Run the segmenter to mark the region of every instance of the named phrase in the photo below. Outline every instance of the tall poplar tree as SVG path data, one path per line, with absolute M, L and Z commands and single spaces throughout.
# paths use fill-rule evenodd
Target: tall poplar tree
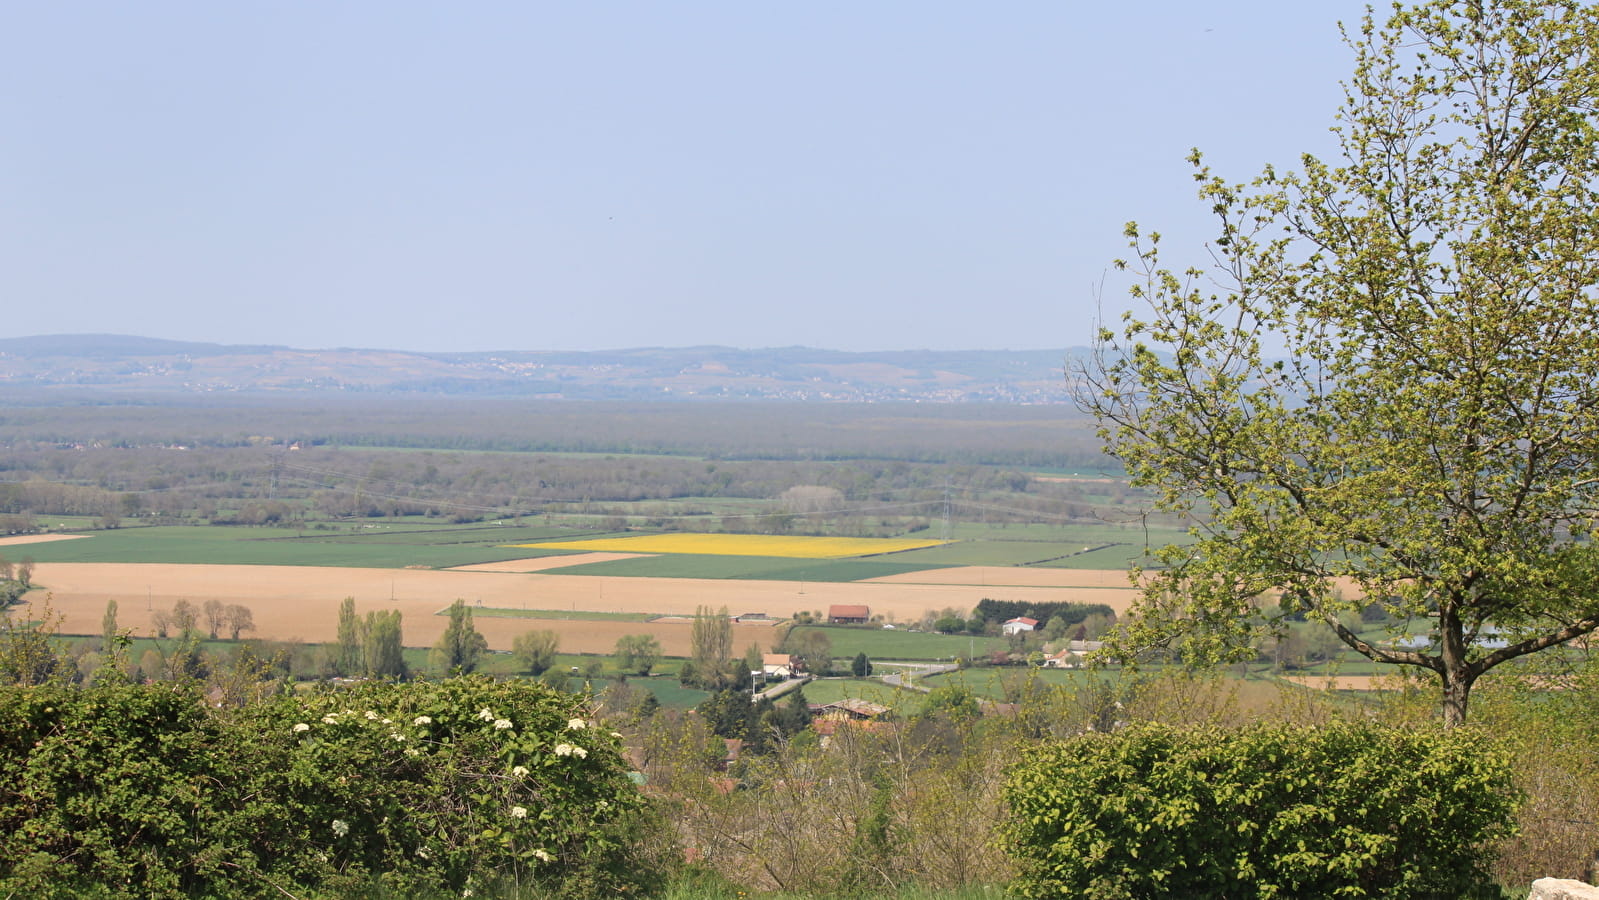
M 457 599 L 448 610 L 450 622 L 445 631 L 434 645 L 431 662 L 435 669 L 444 674 L 467 674 L 475 671 L 482 654 L 487 651 L 487 642 L 483 635 L 475 629 L 472 612 L 463 600 Z
M 699 606 L 691 626 L 691 655 L 690 664 L 695 682 L 708 690 L 719 690 L 729 681 L 726 664 L 731 657 L 732 638 L 730 617 L 725 606 L 715 613 L 709 606 Z
M 343 676 L 355 676 L 363 673 L 365 660 L 363 655 L 361 634 L 362 630 L 361 623 L 355 612 L 355 602 L 353 597 L 346 597 L 341 601 L 337 627 L 337 653 L 335 659 L 335 669 Z

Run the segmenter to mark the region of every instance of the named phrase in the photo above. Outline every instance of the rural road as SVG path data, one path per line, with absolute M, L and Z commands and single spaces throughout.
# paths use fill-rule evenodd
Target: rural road
M 905 672 L 884 675 L 881 680 L 886 684 L 929 693 L 931 689 L 922 686 L 914 681 L 905 681 L 906 676 L 917 678 L 949 672 L 958 670 L 958 666 L 951 664 L 895 664 L 904 666 Z

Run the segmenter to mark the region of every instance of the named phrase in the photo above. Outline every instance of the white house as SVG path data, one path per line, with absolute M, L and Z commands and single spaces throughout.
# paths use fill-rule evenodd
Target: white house
M 1036 620 L 1025 617 L 1017 617 L 1003 623 L 1001 628 L 1003 635 L 1010 636 L 1035 630 L 1039 624 Z

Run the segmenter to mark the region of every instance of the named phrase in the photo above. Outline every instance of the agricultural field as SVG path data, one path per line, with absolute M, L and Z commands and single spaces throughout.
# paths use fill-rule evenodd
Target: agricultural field
M 919 711 L 926 696 L 924 692 L 895 687 L 874 679 L 838 678 L 822 678 L 806 683 L 802 689 L 807 702 L 813 704 L 827 704 L 850 698 L 862 699 L 888 706 L 899 716 L 909 716 Z
M 611 612 L 485 607 L 481 606 L 472 608 L 475 619 L 495 618 L 597 621 L 647 622 L 656 617 L 653 613 L 633 612 Z
M 887 660 L 948 661 L 956 657 L 968 657 L 1008 648 L 1005 638 L 955 635 L 849 626 L 795 626 L 795 634 L 811 631 L 819 632 L 829 638 L 832 657 L 846 660 L 864 652 L 872 660 Z
M 664 554 L 584 564 L 574 557 L 575 565 L 559 568 L 560 575 L 672 578 L 706 578 L 796 582 L 853 582 L 919 571 L 923 566 L 871 559 L 807 560 L 779 557 L 725 556 Z
M 1006 695 L 1029 685 L 1053 687 L 1081 684 L 1086 680 L 1108 677 L 1099 672 L 1067 669 L 1049 669 L 1038 667 L 1007 666 L 970 668 L 920 679 L 918 683 L 925 687 L 958 686 L 965 687 L 979 698 L 998 701 L 1006 699 Z
M 532 535 L 571 535 L 573 530 L 561 528 L 411 526 L 383 522 L 349 532 L 261 527 L 172 526 L 125 528 L 88 532 L 84 539 L 31 545 L 26 552 L 38 562 L 151 563 L 277 566 L 327 566 L 373 568 L 443 568 L 522 558 L 543 553 L 556 556 L 564 551 L 552 550 L 534 552 L 505 545 Z
M 738 534 L 666 533 L 649 535 L 527 544 L 522 546 L 538 549 L 639 553 L 686 554 L 709 556 L 744 556 L 810 559 L 836 559 L 883 555 L 938 546 L 947 542 L 936 540 Z
M 439 637 L 447 620 L 437 614 L 457 598 L 475 607 L 691 615 L 701 606 L 726 607 L 735 614 L 758 612 L 781 618 L 800 610 L 826 610 L 831 604 L 865 604 L 877 613 L 902 620 L 919 619 L 928 610 L 969 609 L 984 597 L 1000 600 L 1102 602 L 1101 594 L 1115 594 L 1131 600 L 1130 593 L 1060 587 L 854 582 L 803 582 L 722 579 L 601 577 L 541 573 L 521 574 L 401 568 L 40 562 L 35 569 L 36 597 L 49 596 L 66 633 L 97 634 L 106 600 L 117 599 L 126 625 L 143 634 L 150 633 L 152 613 L 184 599 L 198 605 L 210 599 L 247 605 L 254 611 L 255 637 L 320 642 L 334 639 L 337 605 L 346 596 L 355 598 L 359 612 L 386 609 L 402 611 L 407 645 L 428 647 Z M 559 632 L 564 649 L 608 654 L 623 634 L 652 633 L 670 655 L 688 655 L 689 626 L 675 623 L 503 618 L 485 616 L 476 623 L 493 649 L 508 649 L 515 635 L 538 626 Z M 735 646 L 771 647 L 777 635 L 772 625 L 734 625 Z M 48 547 L 93 543 L 93 539 L 31 546 Z
M 608 654 L 623 634 L 646 633 L 656 636 L 669 656 L 687 655 L 690 628 L 681 621 L 644 621 L 655 615 L 686 617 L 702 606 L 787 619 L 801 610 L 823 614 L 833 604 L 865 605 L 890 621 L 918 621 L 927 611 L 972 609 L 981 599 L 1105 603 L 1120 611 L 1134 598 L 1121 572 L 900 562 L 912 556 L 962 546 L 937 542 L 726 535 L 644 535 L 539 525 L 466 525 L 378 520 L 335 527 L 151 526 L 99 530 L 66 539 L 0 546 L 9 559 L 34 558 L 35 599 L 49 598 L 67 633 L 98 634 L 106 600 L 117 599 L 125 626 L 142 635 L 152 633 L 152 616 L 180 601 L 240 603 L 254 610 L 254 638 L 319 642 L 333 639 L 338 602 L 354 596 L 358 610 L 401 610 L 407 646 L 429 647 L 445 627 L 441 611 L 460 598 L 479 611 L 478 627 L 494 650 L 505 650 L 524 631 L 545 627 L 560 634 L 565 651 Z M 970 653 L 972 639 L 841 629 L 835 654 L 935 658 Z M 772 624 L 735 626 L 735 646 L 771 648 L 782 635 Z M 600 550 L 604 547 L 658 548 L 662 539 L 679 547 L 740 548 L 728 554 Z M 740 555 L 758 545 L 789 556 Z M 993 559 L 992 547 L 969 557 Z M 838 558 L 846 549 L 869 556 Z M 1028 540 L 1029 552 L 1045 545 Z

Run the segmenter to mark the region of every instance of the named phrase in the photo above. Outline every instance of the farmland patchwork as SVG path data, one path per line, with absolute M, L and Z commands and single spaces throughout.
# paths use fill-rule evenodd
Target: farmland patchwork
M 677 533 L 599 539 L 512 545 L 523 548 L 644 553 L 775 557 L 809 559 L 837 559 L 877 555 L 935 547 L 949 542 L 934 539 L 926 540 L 732 534 L 704 534 Z

